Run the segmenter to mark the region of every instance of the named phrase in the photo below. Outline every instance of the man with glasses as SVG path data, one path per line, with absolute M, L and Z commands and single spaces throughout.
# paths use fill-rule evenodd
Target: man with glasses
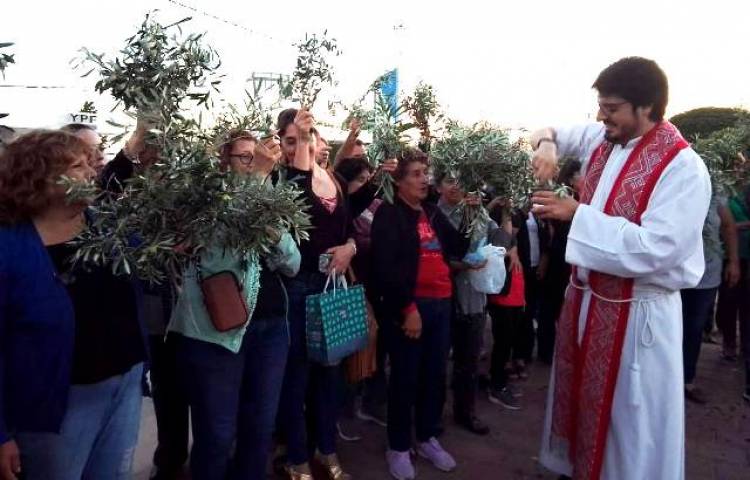
M 547 128 L 534 133 L 530 141 L 535 150 L 532 162 L 536 175 L 543 181 L 554 177 L 558 157 L 577 156 L 584 164 L 585 177 L 580 201 L 548 191 L 538 192 L 532 198 L 534 213 L 544 219 L 572 221 L 565 258 L 574 268 L 557 329 L 558 333 L 540 461 L 550 470 L 579 479 L 648 479 L 675 480 L 684 478 L 684 410 L 682 350 L 682 316 L 679 290 L 696 286 L 704 271 L 702 229 L 711 197 L 710 177 L 702 161 L 674 127 L 663 119 L 668 97 L 667 78 L 654 61 L 631 56 L 620 60 L 603 70 L 593 85 L 599 95 L 598 124 L 571 128 Z

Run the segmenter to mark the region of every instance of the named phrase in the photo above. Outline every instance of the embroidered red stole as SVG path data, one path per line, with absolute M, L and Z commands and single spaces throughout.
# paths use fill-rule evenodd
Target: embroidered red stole
M 592 295 L 586 315 L 586 324 L 580 346 L 578 340 L 583 291 L 569 286 L 558 323 L 555 359 L 554 395 L 552 417 L 552 442 L 560 442 L 567 447 L 576 480 L 598 480 L 601 473 L 613 399 L 631 303 L 606 302 Z M 688 145 L 674 126 L 667 122 L 662 122 L 644 135 L 627 159 L 614 184 L 603 211 L 606 215 L 623 217 L 638 225 L 657 182 L 664 170 L 678 153 Z M 600 296 L 609 299 L 632 299 L 634 280 L 591 271 L 588 278 L 589 288 Z M 605 141 L 593 152 L 585 176 L 581 203 L 590 204 L 614 144 Z M 575 267 L 570 281 L 578 282 Z

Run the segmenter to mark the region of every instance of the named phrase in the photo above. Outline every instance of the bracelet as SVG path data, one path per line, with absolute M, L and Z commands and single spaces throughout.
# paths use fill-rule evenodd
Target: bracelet
M 549 142 L 554 144 L 556 143 L 555 140 L 549 137 L 544 137 L 540 139 L 539 139 L 536 145 L 535 150 L 539 148 L 541 144 L 545 142 Z

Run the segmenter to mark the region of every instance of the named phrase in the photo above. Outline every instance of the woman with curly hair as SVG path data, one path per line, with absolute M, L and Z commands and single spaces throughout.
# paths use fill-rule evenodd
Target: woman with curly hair
M 90 478 L 129 479 L 139 428 L 142 389 L 141 383 L 146 355 L 145 338 L 141 321 L 139 285 L 134 279 L 112 275 L 110 268 L 83 268 L 71 262 L 77 248 L 71 242 L 86 226 L 88 201 L 69 202 L 59 180 L 63 175 L 76 182 L 90 181 L 95 176 L 89 147 L 76 136 L 61 131 L 34 131 L 10 143 L 0 157 L 0 376 L 0 479 L 7 480 L 17 478 L 55 480 Z

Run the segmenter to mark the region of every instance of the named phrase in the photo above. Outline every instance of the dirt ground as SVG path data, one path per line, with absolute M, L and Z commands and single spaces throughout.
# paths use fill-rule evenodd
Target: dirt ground
M 478 437 L 456 427 L 449 415 L 445 417 L 446 431 L 440 442 L 456 457 L 458 469 L 450 474 L 439 472 L 423 461 L 416 461 L 418 478 L 425 480 L 438 479 L 507 480 L 534 479 L 554 480 L 558 477 L 544 470 L 537 461 L 549 368 L 536 364 L 531 367 L 529 379 L 519 383 L 524 393 L 521 411 L 509 411 L 488 402 L 485 395 L 481 395 L 478 407 L 480 415 L 493 429 L 488 437 Z M 741 398 L 744 381 L 741 363 L 728 364 L 720 360 L 720 349 L 717 345 L 703 344 L 696 383 L 705 390 L 710 403 L 703 406 L 688 402 L 686 408 L 687 443 L 686 448 L 687 480 L 750 480 L 750 406 Z M 362 441 L 354 443 L 339 442 L 339 451 L 343 466 L 358 480 L 384 480 L 390 478 L 384 462 L 385 430 L 379 427 L 355 421 L 351 424 L 364 436 Z M 150 400 L 145 399 L 140 440 L 136 457 L 135 476 L 137 480 L 148 480 L 156 437 L 155 421 Z

